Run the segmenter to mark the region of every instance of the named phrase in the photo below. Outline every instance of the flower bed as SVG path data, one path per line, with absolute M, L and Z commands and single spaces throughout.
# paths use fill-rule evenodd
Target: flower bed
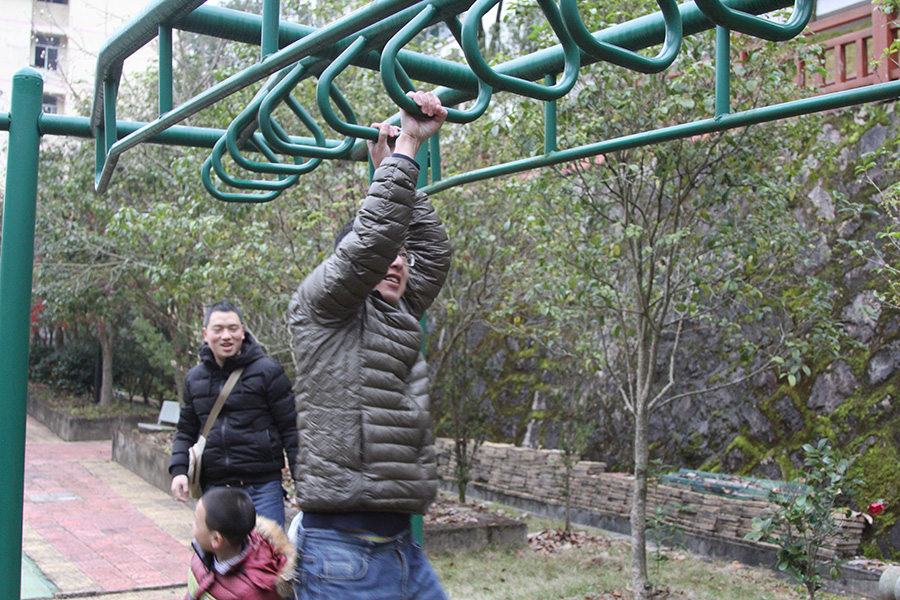
M 159 409 L 149 405 L 119 404 L 109 407 L 98 407 L 85 398 L 73 398 L 57 392 L 42 384 L 30 384 L 26 411 L 65 441 L 94 441 L 111 439 L 113 431 L 121 427 L 134 428 L 138 422 L 155 421 Z

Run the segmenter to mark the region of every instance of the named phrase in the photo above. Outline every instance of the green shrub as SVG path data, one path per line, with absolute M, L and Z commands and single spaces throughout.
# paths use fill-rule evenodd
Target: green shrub
M 33 381 L 44 383 L 62 389 L 68 390 L 76 394 L 89 394 L 94 390 L 94 384 L 95 370 L 99 352 L 96 342 L 92 340 L 77 340 L 68 342 L 61 350 L 56 351 L 46 346 L 32 346 L 30 356 L 29 378 Z
M 822 552 L 830 541 L 841 534 L 840 526 L 834 515 L 840 504 L 848 504 L 862 481 L 851 474 L 853 460 L 845 458 L 840 451 L 831 447 L 827 440 L 822 439 L 816 445 L 804 444 L 804 476 L 793 481 L 793 485 L 784 490 L 771 490 L 769 500 L 778 506 L 763 518 L 753 518 L 753 531 L 744 537 L 750 540 L 759 540 L 777 545 L 778 569 L 793 575 L 806 589 L 810 600 L 815 600 L 816 593 L 822 586 L 819 569 L 822 564 Z M 832 578 L 839 578 L 839 567 L 843 560 L 835 552 L 826 563 Z

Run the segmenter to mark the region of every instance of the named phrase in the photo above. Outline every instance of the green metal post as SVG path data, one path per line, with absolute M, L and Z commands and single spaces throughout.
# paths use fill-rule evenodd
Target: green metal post
M 173 60 L 172 31 L 171 27 L 160 26 L 158 43 L 159 45 L 159 114 L 162 115 L 173 109 Z
M 551 153 L 557 150 L 557 102 L 554 100 L 544 102 L 545 128 L 545 154 Z M 555 86 L 556 78 L 553 74 L 545 76 L 545 85 L 549 87 Z
M 437 133 L 428 142 L 421 145 L 420 149 L 415 158 L 416 162 L 420 165 L 420 169 L 417 181 L 417 188 L 422 188 L 428 185 L 430 164 L 429 161 L 429 146 L 436 143 Z M 420 545 L 423 543 L 424 525 L 422 515 L 413 515 L 411 521 L 411 528 L 414 538 Z M 423 333 L 421 351 L 425 357 L 426 345 L 425 347 L 427 333 L 426 324 L 427 315 L 423 315 L 420 321 Z
M 430 138 L 429 143 L 429 167 L 431 174 L 431 181 L 434 182 L 441 180 L 441 161 L 440 140 L 439 133 Z
M 715 66 L 716 70 L 715 111 L 717 117 L 723 115 L 730 113 L 730 30 L 721 26 L 716 26 L 716 61 Z
M 0 458 L 0 576 L 0 596 L 6 600 L 20 599 L 21 577 L 25 439 L 30 316 L 33 269 L 38 164 L 40 135 L 39 126 L 42 104 L 43 80 L 38 72 L 30 68 L 23 68 L 14 75 L 12 85 L 6 188 L 2 226 L 2 246 L 0 250 L 0 309 L 5 347 L 4 358 L 0 362 L 0 414 L 0 438 L 5 442 Z
M 117 142 L 117 135 L 116 102 L 117 99 L 118 85 L 118 80 L 108 80 L 104 82 L 104 95 L 103 99 L 104 109 L 104 119 L 103 124 L 104 140 L 107 151 Z
M 263 7 L 261 37 L 261 60 L 278 51 L 279 23 L 279 14 L 280 0 L 263 0 Z

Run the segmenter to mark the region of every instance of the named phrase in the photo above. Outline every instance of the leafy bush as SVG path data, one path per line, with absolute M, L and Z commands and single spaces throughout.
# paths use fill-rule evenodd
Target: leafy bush
M 103 406 L 94 403 L 90 395 L 75 395 L 52 386 L 32 381 L 29 385 L 29 395 L 43 404 L 53 409 L 63 411 L 74 417 L 78 417 L 91 419 L 107 417 L 139 417 L 151 420 L 155 418 L 158 413 L 158 408 L 149 405 L 118 402 L 108 406 Z
M 840 451 L 831 447 L 827 440 L 822 439 L 815 445 L 807 444 L 803 446 L 805 476 L 794 480 L 793 485 L 784 490 L 775 489 L 770 492 L 769 500 L 777 505 L 766 517 L 753 519 L 753 530 L 744 538 L 772 543 L 778 546 L 778 569 L 793 575 L 806 589 L 810 600 L 815 600 L 816 592 L 822 587 L 819 563 L 830 566 L 831 578 L 839 578 L 839 567 L 843 560 L 834 552 L 826 562 L 821 559 L 829 541 L 841 535 L 840 526 L 835 518 L 836 509 L 851 512 L 849 508 L 838 508 L 841 502 L 849 503 L 856 488 L 863 482 L 849 473 L 854 460 L 845 458 Z
M 33 381 L 44 383 L 62 389 L 68 390 L 76 394 L 87 394 L 93 391 L 96 364 L 99 352 L 96 342 L 92 340 L 76 340 L 68 342 L 62 349 L 57 351 L 48 346 L 37 345 L 31 347 L 30 358 L 29 378 Z
M 159 349 L 166 346 L 160 335 L 142 320 L 136 320 L 129 328 L 122 327 L 118 332 L 113 349 L 113 384 L 115 389 L 124 391 L 131 400 L 136 396 L 161 400 L 173 399 L 177 395 L 170 357 Z M 67 339 L 65 346 L 57 351 L 48 343 L 34 343 L 30 350 L 29 379 L 34 382 L 44 383 L 62 390 L 66 390 L 76 395 L 93 394 L 95 386 L 95 370 L 99 368 L 100 352 L 96 339 L 89 336 Z
M 115 343 L 114 374 L 114 386 L 123 391 L 132 399 L 136 396 L 155 399 L 160 401 L 173 399 L 177 396 L 172 365 L 171 347 L 153 327 L 141 319 L 135 319 L 129 329 L 121 329 Z M 169 349 L 167 354 L 163 349 Z

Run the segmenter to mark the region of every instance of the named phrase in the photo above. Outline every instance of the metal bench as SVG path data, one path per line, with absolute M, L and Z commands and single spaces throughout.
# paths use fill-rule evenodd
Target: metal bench
M 163 401 L 158 418 L 156 423 L 138 423 L 138 429 L 145 431 L 171 431 L 175 429 L 179 418 L 180 408 L 178 401 Z

